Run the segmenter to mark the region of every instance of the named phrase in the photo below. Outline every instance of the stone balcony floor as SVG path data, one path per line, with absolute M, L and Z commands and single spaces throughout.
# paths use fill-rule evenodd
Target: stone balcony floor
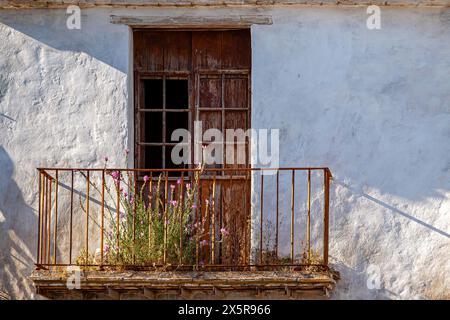
M 67 278 L 74 279 L 74 273 L 62 271 L 35 270 L 30 278 L 34 283 L 38 294 L 51 299 L 209 299 L 327 299 L 329 291 L 333 289 L 339 277 L 337 273 L 328 271 L 313 272 L 309 271 L 236 271 L 221 272 L 215 271 L 179 272 L 137 271 L 81 271 L 78 289 L 69 289 L 67 285 Z

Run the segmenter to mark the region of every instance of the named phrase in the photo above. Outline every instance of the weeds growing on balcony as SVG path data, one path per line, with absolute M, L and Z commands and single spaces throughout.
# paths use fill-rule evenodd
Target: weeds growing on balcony
M 105 166 L 106 172 L 113 180 L 113 185 L 105 184 L 105 194 L 110 204 L 114 203 L 113 207 L 105 204 L 105 223 L 103 255 L 103 264 L 118 266 L 146 266 L 195 265 L 198 247 L 207 246 L 209 241 L 206 236 L 207 220 L 195 221 L 195 211 L 203 209 L 197 207 L 199 185 L 203 167 L 201 166 L 194 172 L 192 182 L 185 181 L 180 178 L 176 181 L 167 181 L 165 176 L 161 175 L 154 179 L 146 175 L 136 184 L 137 172 L 130 173 L 126 171 L 108 171 Z M 99 265 L 99 252 L 87 256 L 84 248 L 77 259 L 77 265 Z M 94 182 L 90 182 L 96 192 L 101 194 L 101 190 Z M 224 229 L 220 231 L 222 239 L 228 235 L 228 231 Z M 209 203 L 206 199 L 204 211 L 208 212 Z M 116 206 L 119 198 L 119 207 Z

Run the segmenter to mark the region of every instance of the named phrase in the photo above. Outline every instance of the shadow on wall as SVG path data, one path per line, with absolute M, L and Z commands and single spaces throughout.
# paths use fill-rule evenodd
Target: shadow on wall
M 16 183 L 13 179 L 14 167 L 13 162 L 3 146 L 0 146 L 0 291 L 5 291 L 13 298 L 21 298 L 33 291 L 32 283 L 27 279 L 34 265 L 34 253 L 36 250 L 34 238 L 37 230 L 37 220 L 33 209 L 25 202 L 21 191 Z M 14 293 L 20 293 L 21 296 L 15 296 Z
M 432 225 L 413 216 L 405 212 L 400 210 L 393 206 L 374 197 L 366 193 L 360 191 L 339 180 L 340 179 L 333 178 L 334 182 L 348 189 L 354 194 L 364 198 L 373 202 L 378 205 L 383 207 L 387 209 L 391 212 L 402 216 L 416 223 L 421 226 L 426 228 L 440 235 L 450 239 L 450 234 L 444 231 L 437 228 Z
M 354 299 L 356 297 L 363 300 L 367 299 L 372 300 L 399 300 L 406 298 L 392 291 L 385 288 L 383 283 L 383 279 L 379 278 L 375 272 L 369 273 L 365 270 L 358 269 L 350 267 L 342 261 L 338 261 L 333 265 L 338 271 L 339 269 L 341 279 L 349 280 L 344 284 L 340 281 L 338 281 L 336 289 L 331 292 L 331 297 L 339 300 Z M 415 299 L 420 299 L 422 298 L 416 295 Z M 336 257 L 331 256 L 332 260 L 336 260 Z M 411 297 L 405 297 L 408 299 Z
M 396 290 L 397 292 L 387 289 L 390 277 L 386 274 L 386 270 L 381 271 L 379 263 L 373 262 L 372 264 L 371 254 L 378 254 L 379 247 L 386 245 L 377 243 L 378 238 L 374 234 L 367 239 L 361 241 L 360 234 L 361 230 L 359 229 L 353 229 L 355 238 L 361 246 L 355 243 L 354 251 L 352 253 L 353 257 L 349 259 L 348 254 L 344 262 L 342 257 L 332 256 L 333 267 L 340 272 L 341 279 L 337 285 L 337 289 L 333 293 L 335 298 L 340 299 L 355 299 L 355 297 L 362 299 L 425 299 L 424 291 L 416 290 L 420 283 L 407 283 L 402 290 Z M 348 190 L 353 196 L 367 200 L 374 204 L 383 208 L 385 214 L 402 217 L 430 233 L 440 237 L 444 244 L 450 239 L 450 234 L 444 230 L 438 228 L 431 224 L 395 207 L 392 205 L 374 197 L 344 182 L 337 178 L 333 177 L 333 183 Z M 405 261 L 405 272 L 413 272 Z M 384 247 L 380 250 L 396 250 L 396 248 L 388 248 Z M 437 296 L 441 299 L 441 295 L 446 292 L 436 292 Z M 348 265 L 351 259 L 353 262 L 354 268 Z M 402 255 L 401 250 L 394 254 Z M 371 243 L 368 250 L 367 241 Z M 372 225 L 373 229 L 379 226 Z M 426 238 L 421 241 L 429 241 Z M 404 258 L 408 261 L 408 256 Z M 403 237 L 400 233 L 399 238 Z M 361 254 L 356 253 L 360 250 Z
M 81 29 L 69 29 L 66 24 L 70 15 L 66 13 L 66 9 L 52 9 L 50 10 L 36 12 L 36 10 L 21 10 L 19 15 L 16 10 L 5 10 L 0 13 L 0 25 L 3 24 L 14 30 L 22 33 L 50 47 L 60 51 L 67 51 L 75 53 L 84 53 L 124 73 L 128 71 L 128 26 L 111 24 L 109 20 L 109 14 L 104 14 L 104 11 L 97 10 L 88 17 L 85 13 L 87 9 L 81 11 Z

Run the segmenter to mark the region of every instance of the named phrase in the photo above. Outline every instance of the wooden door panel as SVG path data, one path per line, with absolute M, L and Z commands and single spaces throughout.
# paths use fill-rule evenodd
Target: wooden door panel
M 250 92 L 251 46 L 249 30 L 216 31 L 164 31 L 140 30 L 134 32 L 134 66 L 136 73 L 136 110 L 143 108 L 144 96 L 140 82 L 143 75 L 147 78 L 154 74 L 156 78 L 172 79 L 174 73 L 184 72 L 189 82 L 189 104 L 191 129 L 194 120 L 201 120 L 203 124 L 203 134 L 207 129 L 218 128 L 224 135 L 227 129 L 241 129 L 245 131 L 250 127 Z M 247 172 L 235 170 L 226 172 L 220 171 L 205 173 L 201 181 L 201 191 L 199 195 L 202 206 L 198 213 L 205 226 L 200 240 L 207 244 L 199 247 L 199 262 L 231 265 L 248 263 L 250 254 L 250 235 L 249 231 L 250 215 L 250 176 Z M 145 122 L 153 123 L 162 117 L 159 113 L 152 113 L 151 119 L 135 119 L 136 138 L 146 140 L 157 140 L 160 138 L 144 131 L 161 127 L 157 125 L 144 125 Z M 139 167 L 154 152 L 167 154 L 162 151 L 161 147 L 150 147 L 142 148 L 137 146 L 137 157 L 144 159 L 136 162 Z M 242 164 L 219 164 L 212 167 L 225 168 L 247 168 L 249 162 Z M 178 102 L 164 108 L 184 108 Z M 166 114 L 164 123 L 171 124 L 171 117 Z M 227 236 L 222 237 L 221 229 L 226 232 Z M 249 152 L 247 143 L 246 148 L 247 161 Z M 233 146 L 235 154 L 240 147 Z M 140 117 L 140 112 L 135 112 L 136 117 Z M 215 181 L 213 175 L 219 176 Z M 221 160 L 226 160 L 225 154 Z

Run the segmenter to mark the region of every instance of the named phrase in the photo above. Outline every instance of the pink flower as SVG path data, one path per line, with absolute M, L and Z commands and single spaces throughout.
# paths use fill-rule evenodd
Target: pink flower
M 176 206 L 177 205 L 177 201 L 175 200 L 171 200 L 170 202 L 172 206 Z
M 190 183 L 187 183 L 186 185 L 186 189 L 189 190 L 190 190 L 191 186 Z
M 175 185 L 170 185 L 170 187 L 173 191 L 175 189 Z
M 229 231 L 225 228 L 221 228 L 220 231 L 220 232 L 222 235 L 223 236 L 227 236 L 229 235 Z
M 178 185 L 181 184 L 181 180 L 182 181 L 180 177 L 178 180 L 177 178 L 177 183 Z
M 127 192 L 123 192 L 123 196 L 126 197 L 128 196 L 128 193 Z
M 129 201 L 131 205 L 132 204 L 134 203 L 134 198 L 135 197 L 131 196 Z
M 206 205 L 210 204 L 209 203 L 209 200 L 207 198 L 205 201 Z
M 196 203 L 195 205 L 194 203 L 191 207 L 193 208 L 191 209 L 196 209 L 197 207 Z
M 105 245 L 104 250 L 107 254 L 108 253 L 110 249 L 109 245 Z
M 111 175 L 114 180 L 120 180 L 120 172 L 118 171 L 114 171 L 110 173 L 112 174 Z
M 145 175 L 143 178 L 144 182 L 148 182 L 150 180 L 149 176 Z

